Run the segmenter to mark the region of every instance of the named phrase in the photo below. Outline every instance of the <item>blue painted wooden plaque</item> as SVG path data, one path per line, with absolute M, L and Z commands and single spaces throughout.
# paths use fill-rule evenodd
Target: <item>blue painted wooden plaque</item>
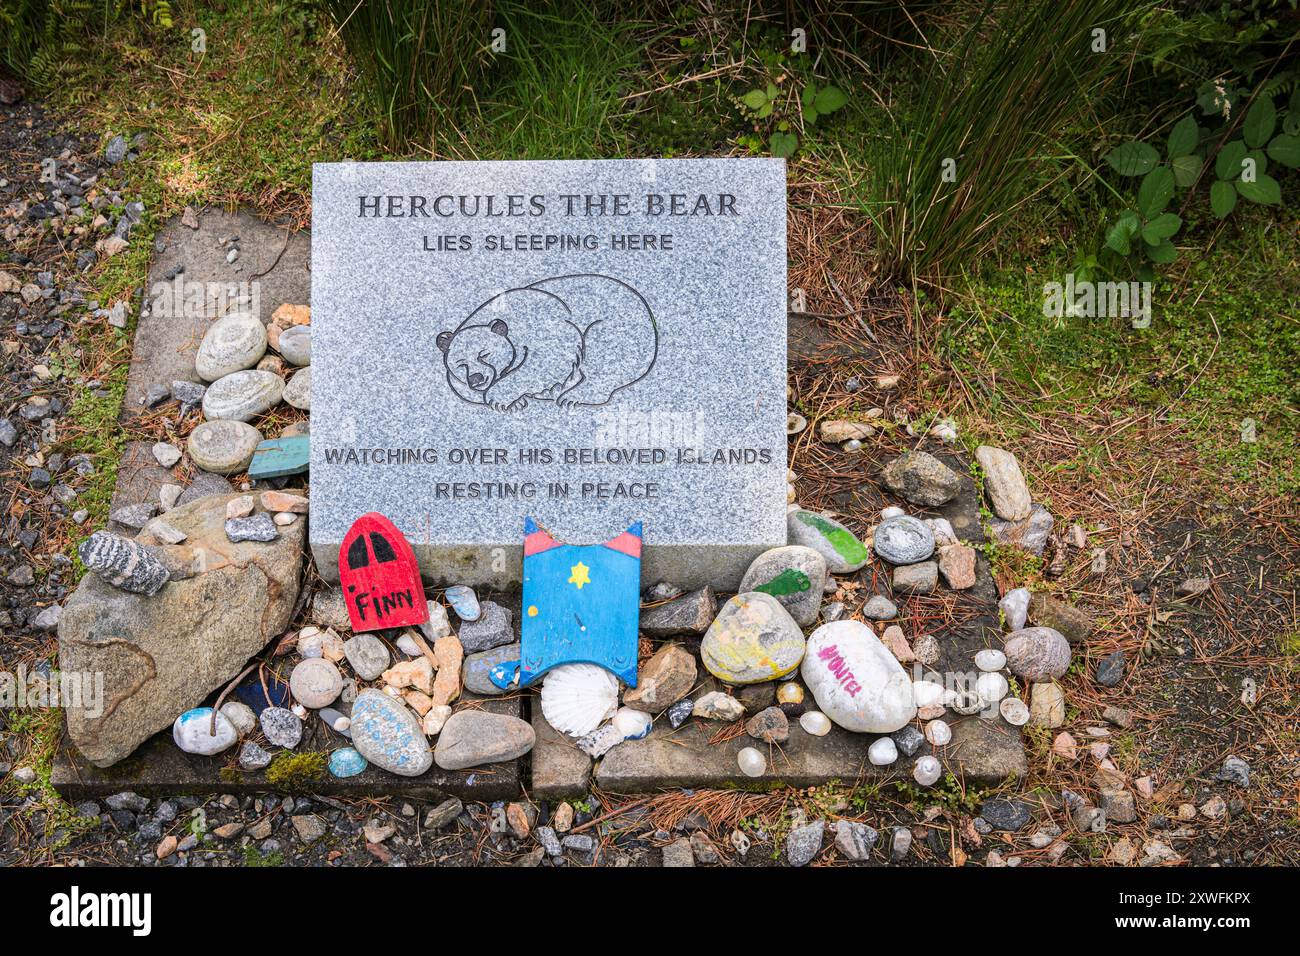
M 499 687 L 517 686 L 527 686 L 557 664 L 592 663 L 607 668 L 629 686 L 637 686 L 637 641 L 642 533 L 639 521 L 608 542 L 592 545 L 561 544 L 539 527 L 532 519 L 526 517 L 521 610 L 521 662 L 497 665 L 490 677 Z

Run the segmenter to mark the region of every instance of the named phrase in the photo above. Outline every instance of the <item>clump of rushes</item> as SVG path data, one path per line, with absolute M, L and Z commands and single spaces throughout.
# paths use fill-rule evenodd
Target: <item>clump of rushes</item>
M 950 277 L 994 247 L 1018 209 L 1046 186 L 1031 168 L 1035 158 L 1049 153 L 1055 139 L 1087 111 L 1089 102 L 1121 75 L 1127 60 L 1115 52 L 1095 52 L 1096 43 L 1117 44 L 1130 5 L 1121 0 L 1032 0 L 1010 10 L 1000 4 L 995 24 L 989 2 L 946 50 L 921 49 L 915 71 L 922 80 L 910 105 L 893 116 L 891 134 L 872 140 L 867 147 L 874 189 L 864 207 L 880 234 L 880 251 L 886 271 L 899 278 L 940 279 Z
M 471 95 L 475 82 L 481 78 L 490 52 L 493 3 L 479 0 L 326 0 L 325 6 L 333 18 L 359 76 L 360 83 L 375 118 L 381 143 L 390 150 L 401 152 L 420 147 L 433 149 L 445 120 Z

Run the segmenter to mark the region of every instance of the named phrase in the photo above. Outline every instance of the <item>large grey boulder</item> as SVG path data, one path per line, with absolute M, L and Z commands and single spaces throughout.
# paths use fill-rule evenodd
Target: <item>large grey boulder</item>
M 287 627 L 298 595 L 306 522 L 284 526 L 277 541 L 231 543 L 224 530 L 226 505 L 235 494 L 206 497 L 167 512 L 166 523 L 186 534 L 195 574 L 179 579 L 174 576 L 151 596 L 120 591 L 95 574 L 87 574 L 64 606 L 58 627 L 60 672 L 103 676 L 102 698 L 66 708 L 69 739 L 93 765 L 105 768 L 123 759 L 151 735 L 171 725 L 180 714 L 198 705 L 210 692 L 232 680 L 254 655 Z M 141 545 L 157 545 L 147 531 L 134 540 Z

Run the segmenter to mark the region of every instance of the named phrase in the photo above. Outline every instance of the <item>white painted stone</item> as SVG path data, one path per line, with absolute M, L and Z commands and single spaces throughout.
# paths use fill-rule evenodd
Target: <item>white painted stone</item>
M 186 753 L 209 756 L 217 754 L 237 743 L 238 734 L 233 723 L 221 712 L 216 713 L 216 734 L 211 733 L 213 710 L 209 707 L 200 707 L 185 712 L 178 717 L 173 726 L 173 738 L 178 747 Z
M 801 676 L 823 712 L 838 725 L 855 732 L 888 733 L 899 729 L 915 716 L 911 681 L 903 668 L 867 625 L 852 619 L 822 625 L 810 636 L 801 669 Z
M 801 728 L 808 734 L 819 737 L 824 736 L 830 731 L 832 724 L 829 718 L 824 714 L 818 711 L 812 710 L 801 715 L 799 721 Z

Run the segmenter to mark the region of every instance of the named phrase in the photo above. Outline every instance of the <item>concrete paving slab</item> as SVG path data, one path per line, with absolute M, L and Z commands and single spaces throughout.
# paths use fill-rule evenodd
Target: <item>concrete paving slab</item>
M 310 234 L 306 230 L 290 235 L 284 229 L 262 221 L 247 213 L 209 209 L 198 213 L 199 229 L 189 229 L 177 216 L 157 235 L 164 245 L 151 264 L 146 295 L 148 306 L 137 323 L 135 343 L 122 412 L 123 421 L 141 412 L 141 401 L 151 384 L 180 380 L 199 381 L 194 366 L 195 353 L 206 329 L 218 316 L 219 298 L 208 294 L 223 289 L 252 296 L 258 317 L 266 324 L 277 307 L 285 303 L 310 303 Z M 226 262 L 227 250 L 218 240 L 238 235 L 239 256 L 235 263 Z M 177 300 L 201 303 L 195 315 L 184 309 L 166 307 Z M 225 311 L 245 310 L 233 305 Z
M 534 695 L 531 700 L 532 722 L 536 737 L 536 743 L 531 756 L 531 796 L 536 799 L 551 799 L 582 796 L 590 791 L 593 759 L 577 748 L 571 739 L 552 728 L 542 715 L 539 699 Z
M 99 769 L 88 763 L 65 741 L 55 759 L 50 778 L 53 787 L 69 801 L 98 799 L 127 789 L 153 798 L 171 795 L 253 794 L 286 789 L 267 782 L 265 771 L 245 772 L 236 766 L 237 747 L 215 758 L 185 754 L 173 743 L 169 730 L 151 737 L 130 757 L 109 768 Z M 436 766 L 418 778 L 400 777 L 373 766 L 355 777 L 340 779 L 328 774 L 301 787 L 305 792 L 340 797 L 398 796 L 430 800 L 449 795 L 466 800 L 489 801 L 513 797 L 520 793 L 520 760 L 461 771 L 443 771 Z M 313 716 L 295 753 L 338 749 L 349 744 L 349 740 L 327 728 L 320 719 Z M 522 717 L 519 699 L 482 699 L 482 710 Z
M 745 735 L 713 745 L 709 739 L 723 726 L 716 722 L 694 720 L 675 731 L 666 725 L 640 741 L 627 741 L 613 748 L 599 763 L 594 775 L 600 789 L 621 793 L 634 793 L 678 787 L 762 789 L 821 786 L 836 780 L 846 784 L 861 780 L 882 781 L 896 779 L 911 782 L 911 770 L 916 758 L 935 751 L 925 743 L 913 758 L 901 758 L 890 767 L 874 767 L 867 762 L 867 748 L 877 735 L 854 734 L 835 726 L 825 737 L 813 737 L 792 721 L 789 740 L 779 747 L 765 745 Z M 968 783 L 991 784 L 1025 772 L 1024 759 L 1018 736 L 1004 735 L 980 717 L 968 717 L 953 726 L 955 740 L 938 755 L 949 770 Z M 749 745 L 768 755 L 768 771 L 760 778 L 747 777 L 738 768 L 737 753 Z

